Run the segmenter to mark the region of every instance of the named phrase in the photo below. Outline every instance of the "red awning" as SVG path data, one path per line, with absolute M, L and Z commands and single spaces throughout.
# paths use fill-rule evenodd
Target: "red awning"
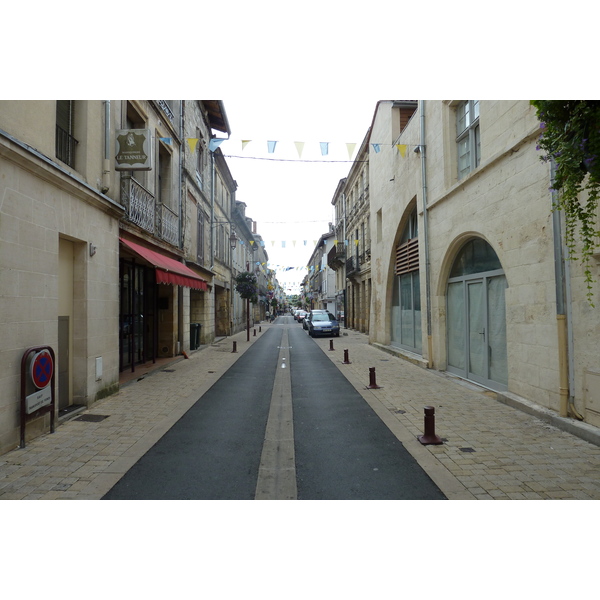
M 156 282 L 161 283 L 177 285 L 206 291 L 208 289 L 207 282 L 184 264 L 157 252 L 125 239 L 119 238 L 121 242 L 136 254 L 156 267 Z

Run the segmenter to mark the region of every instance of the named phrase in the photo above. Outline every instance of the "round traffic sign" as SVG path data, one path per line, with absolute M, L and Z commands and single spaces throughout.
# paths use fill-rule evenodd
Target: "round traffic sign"
M 53 373 L 53 361 L 50 353 L 46 350 L 42 350 L 34 355 L 33 359 L 31 362 L 31 375 L 34 385 L 39 389 L 45 388 L 51 381 Z

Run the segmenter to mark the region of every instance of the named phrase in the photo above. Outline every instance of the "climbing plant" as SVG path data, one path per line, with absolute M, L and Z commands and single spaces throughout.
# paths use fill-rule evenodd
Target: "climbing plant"
M 551 189 L 556 192 L 555 210 L 562 210 L 565 216 L 565 241 L 569 251 L 569 259 L 580 259 L 584 269 L 588 301 L 592 307 L 592 290 L 594 281 L 588 261 L 600 244 L 600 235 L 597 219 L 600 190 L 600 118 L 600 101 L 572 100 L 535 100 L 530 103 L 536 108 L 541 130 L 537 149 L 546 152 L 540 157 L 544 162 L 553 161 L 555 166 L 554 178 Z
M 258 301 L 257 280 L 256 276 L 250 272 L 243 272 L 238 274 L 235 278 L 236 283 L 235 288 L 241 298 L 250 300 L 250 302 L 254 304 Z

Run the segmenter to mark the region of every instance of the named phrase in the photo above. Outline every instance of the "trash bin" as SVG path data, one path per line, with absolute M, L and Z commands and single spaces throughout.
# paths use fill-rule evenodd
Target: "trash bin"
M 197 350 L 200 345 L 200 335 L 201 323 L 190 323 L 190 350 Z

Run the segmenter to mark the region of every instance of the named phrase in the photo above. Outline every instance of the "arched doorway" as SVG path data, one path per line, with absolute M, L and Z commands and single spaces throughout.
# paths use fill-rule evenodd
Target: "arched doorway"
M 447 294 L 447 331 L 448 371 L 491 388 L 501 390 L 507 390 L 508 380 L 506 332 L 505 290 L 507 286 L 507 281 L 498 257 L 492 248 L 484 239 L 475 238 L 466 243 L 459 252 L 453 264 L 448 281 Z
M 417 211 L 415 207 L 411 213 L 395 250 L 395 258 L 392 297 L 391 316 L 391 345 L 409 350 L 418 354 L 422 354 L 421 301 L 419 263 L 418 230 Z

